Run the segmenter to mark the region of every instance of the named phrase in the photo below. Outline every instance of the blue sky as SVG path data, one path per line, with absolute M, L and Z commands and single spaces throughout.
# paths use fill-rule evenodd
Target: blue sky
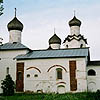
M 69 33 L 70 35 L 70 29 L 68 24 L 69 20 L 71 20 L 72 19 L 74 10 L 76 10 L 76 17 L 82 21 L 81 30 L 81 34 L 85 36 L 86 39 L 87 37 L 88 43 L 88 47 L 90 47 L 91 59 L 96 59 L 100 60 L 100 37 L 99 39 L 100 33 L 100 0 L 4 0 L 4 4 L 3 2 L 4 8 L 4 13 L 1 17 L 0 15 L 0 36 L 4 38 L 3 43 L 5 43 L 9 41 L 9 33 L 7 29 L 7 26 L 8 22 L 12 20 L 14 16 L 14 9 L 16 6 L 17 10 L 17 18 L 24 24 L 24 28 L 22 34 L 22 43 L 29 47 L 33 49 L 44 49 L 48 48 L 48 41 L 50 37 L 54 34 L 54 26 L 56 29 L 56 34 L 62 39 L 62 43 L 65 38 L 66 38 Z

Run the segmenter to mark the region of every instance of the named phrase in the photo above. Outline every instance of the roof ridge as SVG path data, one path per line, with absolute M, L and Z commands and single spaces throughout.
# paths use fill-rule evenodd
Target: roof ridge
M 31 51 L 48 51 L 61 50 L 65 50 L 78 49 L 87 49 L 91 47 L 85 47 L 83 48 L 67 48 L 55 49 L 42 49 L 34 50 L 34 49 Z

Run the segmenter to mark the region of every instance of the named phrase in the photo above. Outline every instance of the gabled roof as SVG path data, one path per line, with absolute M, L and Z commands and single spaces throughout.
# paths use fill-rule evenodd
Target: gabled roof
M 89 61 L 88 64 L 88 66 L 100 66 L 100 61 Z
M 22 44 L 17 42 L 13 42 L 15 43 L 7 43 L 0 45 L 0 51 L 3 50 L 16 50 L 25 49 L 29 49 L 29 48 Z
M 89 48 L 75 48 L 71 49 L 66 49 L 52 50 L 33 50 L 33 51 L 28 53 L 24 55 L 18 55 L 15 59 L 21 60 L 22 59 L 41 59 L 45 58 L 43 59 L 48 58 L 67 58 L 71 57 L 69 58 L 78 57 L 87 57 L 89 52 Z

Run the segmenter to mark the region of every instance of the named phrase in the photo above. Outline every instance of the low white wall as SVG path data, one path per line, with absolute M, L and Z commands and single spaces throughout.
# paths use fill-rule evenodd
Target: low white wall
M 87 74 L 89 70 L 92 69 L 96 72 L 96 76 L 88 76 L 88 73 L 87 75 L 88 87 L 88 91 L 97 91 L 99 89 L 100 91 L 100 66 L 88 66 L 87 69 Z

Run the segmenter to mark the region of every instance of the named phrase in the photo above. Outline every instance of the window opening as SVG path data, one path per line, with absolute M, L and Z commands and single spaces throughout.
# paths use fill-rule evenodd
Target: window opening
M 57 79 L 62 79 L 62 69 L 60 68 L 58 68 L 56 69 L 57 73 Z
M 22 80 L 23 76 L 22 78 L 22 72 L 18 72 L 18 80 Z
M 88 72 L 88 76 L 95 76 L 96 74 L 96 72 L 92 69 L 91 68 Z
M 30 76 L 30 74 L 27 74 L 27 78 L 31 77 Z
M 35 73 L 34 77 L 38 77 L 37 73 L 36 75 Z
M 7 70 L 7 74 L 9 74 L 9 68 L 8 66 L 6 72 Z

